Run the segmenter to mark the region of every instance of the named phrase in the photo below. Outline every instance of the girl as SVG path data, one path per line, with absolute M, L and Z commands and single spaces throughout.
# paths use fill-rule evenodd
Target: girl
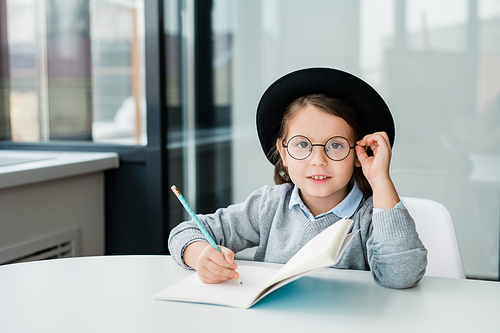
M 198 217 L 220 246 L 222 254 L 207 243 L 193 221 L 182 223 L 172 230 L 169 239 L 169 248 L 174 259 L 182 265 L 196 270 L 204 283 L 217 283 L 239 277 L 233 254 L 249 247 L 257 246 L 254 260 L 284 264 L 308 241 L 344 216 L 354 219 L 352 230 L 359 230 L 335 268 L 371 270 L 375 282 L 383 286 L 395 288 L 407 288 L 416 285 L 425 272 L 427 253 L 416 232 L 414 222 L 401 202 L 389 175 L 391 149 L 394 139 L 394 126 L 389 109 L 378 93 L 362 80 L 348 73 L 329 68 L 310 68 L 288 74 L 271 85 L 262 97 L 257 110 L 257 127 L 262 147 L 268 158 L 275 166 L 275 187 L 262 187 L 250 195 L 245 202 Z

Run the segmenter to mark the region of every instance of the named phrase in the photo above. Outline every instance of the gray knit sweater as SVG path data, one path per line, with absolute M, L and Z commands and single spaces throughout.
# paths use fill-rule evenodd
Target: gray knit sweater
M 217 244 L 227 247 L 236 253 L 246 248 L 258 246 L 253 260 L 277 263 L 285 263 L 312 238 L 341 218 L 332 213 L 317 219 L 313 222 L 309 221 L 298 206 L 288 207 L 293 185 L 284 184 L 271 187 L 266 186 L 254 192 L 242 203 L 219 209 L 213 214 L 198 216 Z M 360 230 L 352 240 L 340 261 L 333 267 L 338 268 L 362 270 L 371 270 L 375 282 L 380 285 L 393 288 L 408 288 L 417 284 L 424 274 L 427 261 L 427 252 L 417 234 L 414 222 L 405 208 L 392 208 L 372 215 L 373 206 L 372 198 L 363 199 L 352 218 L 354 222 L 352 230 Z M 171 231 L 169 239 L 169 249 L 174 260 L 183 266 L 182 253 L 187 244 L 196 240 L 204 240 L 203 235 L 192 220 L 180 224 Z

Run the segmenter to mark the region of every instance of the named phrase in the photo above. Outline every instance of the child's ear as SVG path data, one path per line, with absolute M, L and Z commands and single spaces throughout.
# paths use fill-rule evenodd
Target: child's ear
M 287 158 L 286 149 L 282 144 L 282 141 L 279 137 L 276 141 L 276 147 L 280 155 L 280 157 L 284 166 L 287 167 L 286 156 Z

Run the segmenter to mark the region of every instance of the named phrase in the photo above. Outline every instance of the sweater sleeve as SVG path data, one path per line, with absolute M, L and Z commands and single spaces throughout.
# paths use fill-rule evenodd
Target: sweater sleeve
M 391 208 L 373 215 L 372 223 L 373 227 L 372 234 L 367 243 L 367 252 L 369 264 L 374 279 L 377 284 L 387 287 L 394 288 L 409 288 L 415 286 L 424 275 L 427 262 L 427 251 L 420 240 L 415 227 L 415 223 L 405 208 Z
M 227 247 L 236 253 L 246 248 L 254 246 L 259 244 L 259 213 L 260 207 L 266 200 L 266 187 L 265 187 L 254 192 L 242 203 L 219 209 L 214 214 L 200 215 L 196 215 L 217 244 Z M 195 222 L 192 220 L 181 223 L 172 230 L 169 236 L 168 245 L 171 255 L 176 262 L 182 266 L 187 267 L 182 258 L 185 247 L 194 241 L 199 240 L 205 240 L 204 236 L 198 228 Z

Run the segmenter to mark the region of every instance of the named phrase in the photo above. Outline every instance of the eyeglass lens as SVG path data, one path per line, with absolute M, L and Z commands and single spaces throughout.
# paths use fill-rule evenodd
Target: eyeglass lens
M 325 145 L 321 144 L 312 144 L 308 138 L 304 136 L 293 136 L 288 142 L 286 147 L 289 154 L 292 158 L 300 160 L 305 159 L 311 154 L 314 146 L 324 146 L 325 153 L 329 158 L 333 160 L 338 161 L 345 159 L 348 155 L 350 151 L 350 147 L 349 142 L 345 138 L 338 136 L 330 138 Z

